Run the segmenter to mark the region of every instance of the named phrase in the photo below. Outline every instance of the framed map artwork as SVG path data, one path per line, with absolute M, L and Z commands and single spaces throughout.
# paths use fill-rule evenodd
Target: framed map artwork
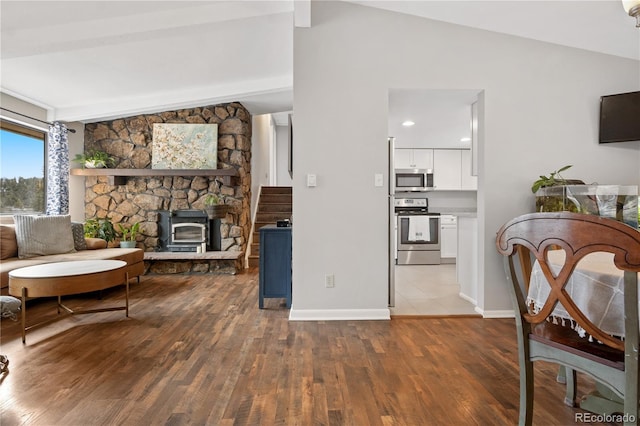
M 218 129 L 217 124 L 181 124 L 153 123 L 152 159 L 152 169 L 217 169 L 217 153 Z

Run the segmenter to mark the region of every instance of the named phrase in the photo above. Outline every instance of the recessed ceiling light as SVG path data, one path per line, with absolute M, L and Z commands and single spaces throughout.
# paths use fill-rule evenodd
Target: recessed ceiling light
M 403 122 L 402 125 L 408 127 L 412 126 L 416 123 L 410 120 L 407 120 Z
M 460 142 L 470 142 L 471 140 L 471 138 L 469 137 L 464 137 L 460 139 Z

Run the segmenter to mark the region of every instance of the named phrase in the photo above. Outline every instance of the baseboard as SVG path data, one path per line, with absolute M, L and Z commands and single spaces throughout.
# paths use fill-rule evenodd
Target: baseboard
M 290 311 L 289 321 L 322 321 L 345 320 L 390 320 L 390 311 L 388 308 L 382 309 L 322 309 L 318 310 L 312 309 L 296 309 L 292 308 Z
M 475 306 L 477 306 L 477 301 L 474 299 L 461 292 L 458 294 L 460 295 L 458 296 L 464 300 L 469 302 Z
M 515 314 L 513 310 L 483 310 L 476 306 L 475 311 L 481 314 L 485 319 L 492 318 L 515 318 Z
M 289 321 L 314 321 L 357 320 L 391 320 L 390 309 L 321 309 L 317 310 L 313 309 L 306 310 L 293 308 L 290 310 Z M 487 319 L 492 318 L 515 318 L 514 310 L 483 310 L 476 306 L 475 311 L 483 317 Z

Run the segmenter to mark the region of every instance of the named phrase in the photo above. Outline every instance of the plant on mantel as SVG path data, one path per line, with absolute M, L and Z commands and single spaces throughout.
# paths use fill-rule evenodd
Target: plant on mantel
M 84 168 L 89 168 L 93 169 L 98 168 L 107 168 L 114 165 L 116 159 L 104 151 L 97 150 L 93 150 L 83 154 L 77 154 L 72 161 L 82 164 Z
M 224 204 L 224 198 L 216 194 L 208 194 L 205 198 L 204 202 L 206 211 L 209 219 L 224 218 L 229 210 L 229 205 Z

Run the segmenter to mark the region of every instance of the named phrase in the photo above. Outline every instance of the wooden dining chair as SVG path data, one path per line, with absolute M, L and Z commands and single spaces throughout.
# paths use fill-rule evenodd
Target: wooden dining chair
M 519 425 L 531 425 L 534 393 L 533 362 L 539 360 L 554 362 L 566 367 L 568 372 L 577 371 L 587 374 L 611 389 L 613 393 L 624 399 L 624 425 L 637 425 L 639 407 L 638 392 L 639 384 L 638 361 L 639 336 L 638 329 L 638 273 L 640 269 L 640 232 L 626 224 L 602 217 L 565 212 L 527 214 L 513 219 L 501 227 L 497 234 L 496 245 L 498 252 L 504 256 L 505 270 L 516 315 L 520 373 L 520 400 Z M 580 260 L 593 252 L 609 252 L 617 269 L 624 272 L 624 339 L 608 335 L 589 319 L 573 300 L 565 287 Z M 529 252 L 532 259 L 538 262 L 550 288 L 549 296 L 537 313 L 527 303 L 527 289 L 531 266 L 527 264 L 522 252 Z M 574 330 L 549 320 L 558 303 L 589 336 L 583 338 Z M 547 255 L 551 247 L 565 251 L 565 261 L 558 273 L 554 274 Z M 595 298 L 587 303 L 606 303 Z

